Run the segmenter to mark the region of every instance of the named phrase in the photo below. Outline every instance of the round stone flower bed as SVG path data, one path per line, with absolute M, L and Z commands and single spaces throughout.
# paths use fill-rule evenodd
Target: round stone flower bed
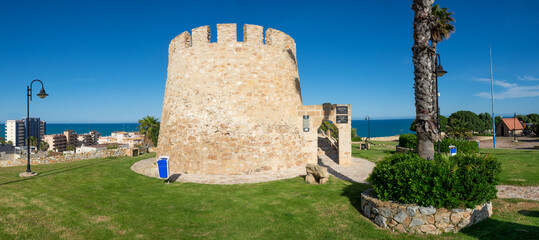
M 409 204 L 401 204 L 388 201 L 381 201 L 376 198 L 372 189 L 369 189 L 361 194 L 361 210 L 364 215 L 382 228 L 387 228 L 398 232 L 417 233 L 438 234 L 446 232 L 457 232 L 463 228 L 481 221 L 488 218 L 492 215 L 492 205 L 490 202 L 475 206 L 475 209 L 465 208 L 458 208 L 450 209 L 429 207 L 425 207 Z

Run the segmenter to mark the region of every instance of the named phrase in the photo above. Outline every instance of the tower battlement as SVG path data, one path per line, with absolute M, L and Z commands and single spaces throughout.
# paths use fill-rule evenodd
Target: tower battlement
M 187 31 L 184 32 L 175 37 L 171 42 L 169 46 L 169 54 L 173 54 L 187 48 L 203 48 L 213 44 L 234 44 L 231 46 L 236 46 L 236 43 L 248 45 L 264 45 L 282 49 L 286 51 L 291 50 L 295 57 L 296 51 L 296 46 L 292 37 L 281 31 L 270 28 L 266 29 L 264 37 L 264 30 L 262 26 L 247 24 L 243 25 L 243 42 L 237 42 L 237 24 L 217 24 L 217 42 L 210 42 L 211 34 L 210 26 L 203 26 L 192 29 L 191 34 Z

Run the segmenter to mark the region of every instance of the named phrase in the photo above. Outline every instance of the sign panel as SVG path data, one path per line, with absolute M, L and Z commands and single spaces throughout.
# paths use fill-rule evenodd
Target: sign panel
M 348 106 L 336 106 L 336 114 L 348 114 Z
M 346 115 L 337 115 L 336 117 L 336 121 L 339 125 L 340 122 L 341 124 L 344 123 L 348 123 L 348 116 Z

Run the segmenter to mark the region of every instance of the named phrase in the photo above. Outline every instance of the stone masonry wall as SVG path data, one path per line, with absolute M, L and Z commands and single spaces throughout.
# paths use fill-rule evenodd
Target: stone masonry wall
M 262 26 L 244 25 L 243 43 L 237 41 L 236 24 L 217 24 L 217 42 L 210 43 L 210 27 L 206 26 L 193 29 L 191 34 L 184 32 L 171 41 L 169 49 L 169 62 L 157 154 L 170 156 L 169 164 L 171 172 L 179 173 L 226 174 L 240 174 L 252 171 L 277 170 L 307 163 L 307 156 L 301 152 L 302 144 L 300 135 L 301 127 L 297 125 L 297 112 L 302 103 L 294 40 L 284 33 L 274 29 L 267 29 L 264 37 Z
M 119 156 L 125 156 L 128 149 L 108 149 L 95 152 L 80 153 L 72 154 L 64 154 L 55 156 L 35 157 L 31 157 L 31 164 L 36 165 L 69 162 L 76 161 L 88 159 L 101 158 Z M 28 163 L 26 158 L 20 158 L 13 160 L 0 160 L 0 167 L 20 166 L 24 166 Z
M 388 228 L 397 232 L 437 234 L 448 232 L 457 232 L 463 228 L 481 221 L 488 218 L 492 215 L 492 206 L 491 202 L 479 205 L 472 209 L 468 208 L 457 208 L 449 210 L 444 208 L 424 207 L 408 204 L 402 204 L 385 201 L 381 201 L 371 195 L 373 189 L 369 189 L 361 194 L 361 210 L 364 216 L 375 222 L 379 226 L 383 228 Z

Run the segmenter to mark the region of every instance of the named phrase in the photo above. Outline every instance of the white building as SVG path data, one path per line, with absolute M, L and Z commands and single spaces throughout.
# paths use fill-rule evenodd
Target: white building
M 23 120 L 10 120 L 6 121 L 6 142 L 9 141 L 13 142 L 13 146 L 26 146 L 26 131 L 25 122 L 26 118 L 23 118 Z M 37 140 L 38 147 L 40 145 L 41 139 L 46 133 L 46 122 L 40 120 L 40 118 L 29 118 L 29 136 L 34 136 Z
M 142 136 L 137 132 L 131 132 L 117 131 L 111 133 L 111 136 L 105 137 L 100 137 L 99 140 L 99 144 L 115 143 L 126 144 L 127 144 L 132 148 L 136 145 L 142 144 L 144 142 Z

